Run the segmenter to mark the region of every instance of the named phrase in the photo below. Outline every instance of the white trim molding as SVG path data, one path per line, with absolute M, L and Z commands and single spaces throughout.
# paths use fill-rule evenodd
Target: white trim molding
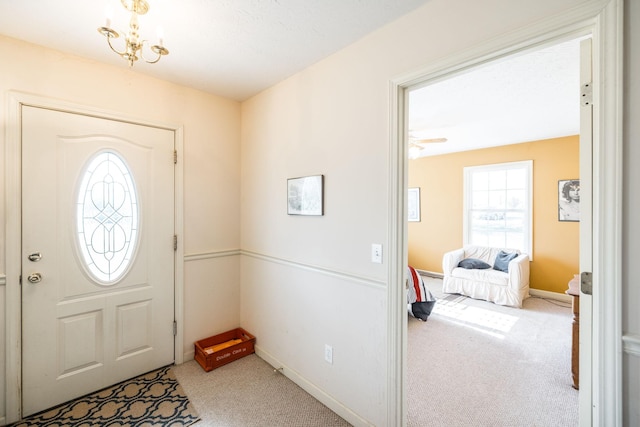
M 593 410 L 591 424 L 602 426 L 623 426 L 622 294 L 622 223 L 623 121 L 623 0 L 611 0 L 604 3 L 602 10 L 594 18 L 593 58 L 594 92 L 593 115 L 593 250 L 593 291 L 592 385 L 591 390 Z
M 184 259 L 185 262 L 201 260 L 219 258 L 223 257 L 236 256 L 241 254 L 241 249 L 230 249 L 232 250 L 211 251 L 199 253 L 185 254 Z
M 339 401 L 314 384 L 308 381 L 305 377 L 301 376 L 298 372 L 283 364 L 276 358 L 256 344 L 255 349 L 255 354 L 274 368 L 274 373 L 278 372 L 288 378 L 349 423 L 354 426 L 371 426 L 371 424 L 351 410 Z
M 622 338 L 624 346 L 624 352 L 628 354 L 633 356 L 640 357 L 640 335 L 624 335 Z
M 593 0 L 584 2 L 577 7 L 516 30 L 429 64 L 426 68 L 413 71 L 390 82 L 390 172 L 389 176 L 390 200 L 389 226 L 390 232 L 389 283 L 404 283 L 403 274 L 407 261 L 406 191 L 407 187 L 405 110 L 408 90 L 502 57 L 529 49 L 573 38 L 591 35 L 594 41 L 594 68 L 593 205 L 593 274 L 594 280 L 592 365 L 592 383 L 580 391 L 581 425 L 622 426 L 622 368 L 621 299 L 622 201 L 622 39 L 623 0 Z M 388 397 L 388 425 L 405 426 L 406 422 L 406 362 L 406 310 L 402 304 L 404 296 L 398 287 L 389 286 L 388 297 L 389 313 L 388 334 L 389 338 Z M 636 348 L 634 340 L 627 340 L 632 349 Z M 606 283 L 607 292 L 598 292 L 598 288 L 603 288 Z
M 184 342 L 184 315 L 185 311 L 184 302 L 184 214 L 184 127 L 177 125 L 173 127 L 175 138 L 175 148 L 177 155 L 174 173 L 175 183 L 174 185 L 175 197 L 174 201 L 175 205 L 174 232 L 178 239 L 175 255 L 174 264 L 174 319 L 177 325 L 176 330 L 176 335 L 174 341 L 174 359 L 176 364 L 180 364 L 184 362 L 182 349 Z
M 11 93 L 7 105 L 5 148 L 5 261 L 6 269 L 5 306 L 5 421 L 9 423 L 17 421 L 21 418 L 21 371 L 22 367 L 21 362 L 21 321 L 22 317 L 21 306 L 20 276 L 21 272 L 21 167 L 21 101 Z
M 386 283 L 382 281 L 367 277 L 348 273 L 324 267 L 301 263 L 294 261 L 246 250 L 240 250 L 242 255 L 273 263 L 284 265 L 295 268 L 330 276 L 355 283 L 378 289 L 386 289 Z
M 529 292 L 531 297 L 537 297 L 537 298 L 553 300 L 565 303 L 572 303 L 572 296 L 562 293 L 548 291 L 536 289 L 530 289 Z

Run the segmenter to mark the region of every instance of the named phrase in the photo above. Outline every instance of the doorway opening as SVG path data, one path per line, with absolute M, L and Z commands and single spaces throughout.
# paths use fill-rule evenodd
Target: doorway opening
M 542 47 L 520 52 L 407 88 L 408 188 L 420 194 L 420 218 L 408 221 L 408 264 L 425 274 L 425 282 L 439 299 L 429 321 L 423 323 L 410 318 L 408 322 L 407 401 L 409 426 L 429 415 L 423 409 L 436 406 L 449 424 L 457 424 L 459 413 L 441 393 L 431 398 L 423 392 L 432 381 L 451 385 L 450 390 L 472 404 L 466 405 L 465 417 L 489 420 L 491 415 L 505 420 L 511 408 L 517 407 L 520 412 L 548 416 L 551 423 L 563 418 L 569 425 L 578 423 L 578 392 L 571 387 L 571 300 L 565 293 L 568 283 L 580 270 L 580 231 L 578 222 L 561 222 L 558 215 L 558 181 L 580 179 L 580 40 L 585 37 L 575 37 Z M 507 307 L 442 292 L 443 255 L 467 245 L 515 249 L 529 255 L 526 282 L 533 284 L 532 299 L 525 300 L 523 309 Z M 499 167 L 527 161 L 534 163 L 530 187 L 517 184 L 514 174 Z M 475 175 L 486 176 L 486 181 L 478 182 L 473 201 L 466 194 L 464 171 L 470 167 L 484 168 Z M 436 380 L 444 365 L 452 381 Z M 493 408 L 490 415 L 483 411 L 489 405 Z M 473 392 L 487 388 L 483 394 Z
M 592 325 L 591 330 L 580 329 L 580 358 L 583 368 L 580 372 L 580 424 L 616 424 L 622 415 L 622 345 L 620 296 L 622 287 L 620 258 L 612 255 L 622 252 L 622 231 L 619 216 L 622 193 L 622 80 L 622 9 L 620 0 L 600 2 L 597 7 L 584 6 L 550 18 L 535 25 L 432 63 L 420 70 L 390 81 L 391 121 L 390 125 L 391 151 L 390 190 L 390 253 L 389 282 L 403 286 L 389 286 L 389 333 L 388 418 L 391 424 L 406 422 L 406 385 L 407 321 L 405 284 L 407 265 L 407 178 L 408 162 L 407 93 L 409 88 L 434 82 L 478 65 L 538 46 L 589 35 L 593 37 L 593 63 L 589 70 L 593 79 L 590 83 L 594 98 L 589 115 L 593 122 L 593 132 L 589 137 L 593 158 L 581 158 L 581 162 L 589 162 L 593 169 L 593 177 L 585 177 L 581 183 L 581 224 L 589 223 L 589 229 L 581 232 L 580 243 L 587 242 L 592 251 L 588 254 L 581 250 L 580 268 L 582 272 L 592 272 L 593 295 L 581 292 L 581 322 Z M 583 208 L 587 199 L 591 204 L 591 210 Z

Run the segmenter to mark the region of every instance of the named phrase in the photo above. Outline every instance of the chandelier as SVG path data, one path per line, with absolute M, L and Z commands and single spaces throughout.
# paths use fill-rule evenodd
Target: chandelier
M 124 50 L 120 51 L 115 48 L 112 44 L 112 39 L 118 38 L 120 34 L 110 27 L 111 21 L 107 18 L 106 25 L 98 28 L 98 32 L 106 37 L 110 49 L 124 59 L 128 61 L 130 68 L 140 58 L 146 62 L 151 64 L 156 63 L 160 60 L 162 56 L 169 54 L 169 52 L 163 45 L 163 39 L 159 37 L 158 44 L 150 46 L 150 50 L 157 55 L 154 59 L 147 59 L 143 53 L 143 49 L 148 42 L 147 40 L 140 40 L 138 30 L 139 30 L 138 15 L 143 15 L 147 13 L 149 9 L 149 3 L 145 0 L 121 0 L 122 5 L 131 13 L 129 24 L 129 31 L 126 33 Z

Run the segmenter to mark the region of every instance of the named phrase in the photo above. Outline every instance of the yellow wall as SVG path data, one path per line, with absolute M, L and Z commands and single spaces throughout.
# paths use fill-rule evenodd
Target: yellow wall
M 409 222 L 409 264 L 419 269 L 442 273 L 442 255 L 447 251 L 461 247 L 463 238 L 463 167 L 527 160 L 533 160 L 533 260 L 531 264 L 531 288 L 560 293 L 566 291 L 568 282 L 579 270 L 579 222 L 559 222 L 557 208 L 557 180 L 579 178 L 579 136 L 572 136 L 545 140 L 416 159 L 409 162 L 409 187 L 420 187 L 421 203 L 421 222 Z

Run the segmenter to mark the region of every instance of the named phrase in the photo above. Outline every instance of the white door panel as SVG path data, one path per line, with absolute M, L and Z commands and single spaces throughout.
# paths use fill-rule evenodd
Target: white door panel
M 26 106 L 22 110 L 23 275 L 23 416 L 28 415 L 173 362 L 174 254 L 172 241 L 174 232 L 173 131 Z M 100 152 L 116 153 L 131 173 L 134 191 L 130 191 L 111 177 L 119 173 L 111 162 L 109 172 L 101 181 L 87 186 L 84 193 L 98 213 L 86 219 L 78 208 L 79 195 L 86 169 Z M 129 266 L 116 281 L 96 276 L 87 265 L 81 249 L 83 244 L 97 254 L 103 270 L 119 264 L 124 249 L 137 240 Z M 37 272 L 43 277 L 39 283 L 30 283 L 28 277 Z M 128 205 L 122 201 L 133 192 L 136 203 Z M 77 236 L 80 227 L 88 237 L 88 244 Z M 41 253 L 40 261 L 29 261 L 29 254 Z M 105 201 L 96 201 L 96 196 L 101 194 Z M 127 210 L 121 206 L 134 206 Z
M 580 178 L 581 182 L 580 201 L 580 272 L 593 272 L 593 175 L 593 110 L 592 103 L 581 100 L 580 121 Z M 579 378 L 580 393 L 579 398 L 580 409 L 579 413 L 580 425 L 592 425 L 593 413 L 593 362 L 592 358 L 593 344 L 593 300 L 592 296 L 581 292 L 580 297 Z M 592 86 L 592 39 L 581 40 L 580 61 L 580 81 L 582 86 L 588 83 Z

